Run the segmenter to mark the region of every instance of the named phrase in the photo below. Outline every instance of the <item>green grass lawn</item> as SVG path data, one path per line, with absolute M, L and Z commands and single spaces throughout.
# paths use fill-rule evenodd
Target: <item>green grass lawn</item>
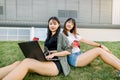
M 35 73 L 28 73 L 24 79 L 25 80 L 120 80 L 120 78 L 117 77 L 117 70 L 106 64 L 99 58 L 98 58 L 96 59 L 95 59 L 92 63 L 87 66 L 79 68 L 75 68 L 71 66 L 71 71 L 69 75 L 65 77 L 63 74 L 61 74 L 55 77 L 48 77 L 39 75 Z M 8 41 L 10 42 L 3 41 L 5 42 L 0 42 L 0 67 L 2 67 L 10 64 L 18 60 L 23 60 L 24 58 L 24 57 L 19 47 L 18 46 L 17 42 L 12 42 Z M 120 42 L 98 42 L 102 44 L 103 44 L 109 48 L 113 53 L 115 55 L 119 58 L 120 58 Z M 83 52 L 92 48 L 94 48 L 88 45 L 82 44 L 81 44 L 81 49 Z M 43 45 L 43 42 L 41 42 L 39 43 Z

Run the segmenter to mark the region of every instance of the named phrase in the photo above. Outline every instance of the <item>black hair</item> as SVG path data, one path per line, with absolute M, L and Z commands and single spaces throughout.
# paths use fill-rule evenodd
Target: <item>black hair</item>
M 57 39 L 58 35 L 60 32 L 60 22 L 57 17 L 51 17 L 48 21 L 47 33 L 47 37 L 45 41 L 46 42 L 47 41 L 51 38 L 52 34 L 52 33 L 49 28 L 49 24 L 50 20 L 54 20 L 58 22 L 59 26 L 56 32 L 53 36 L 55 40 Z
M 70 32 L 74 34 L 75 36 L 77 34 L 76 29 L 76 23 L 75 19 L 71 18 L 69 18 L 65 21 L 64 26 L 63 32 L 67 37 L 68 35 L 66 27 L 66 24 L 68 21 L 72 21 L 73 25 L 73 28 Z

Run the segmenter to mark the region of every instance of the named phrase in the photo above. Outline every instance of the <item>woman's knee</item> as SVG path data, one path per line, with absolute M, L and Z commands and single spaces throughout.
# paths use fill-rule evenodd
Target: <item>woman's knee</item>
M 97 47 L 98 48 L 94 48 L 96 52 L 100 54 L 104 52 L 105 51 L 101 48 Z
M 93 49 L 96 49 L 94 50 L 100 51 L 102 49 L 98 47 L 97 47 Z
M 17 66 L 18 65 L 22 62 L 20 61 L 15 61 L 17 62 L 12 63 Z
M 27 62 L 31 62 L 31 59 L 30 58 L 26 58 L 21 62 L 25 62 L 26 63 Z
M 24 66 L 29 67 L 32 62 L 32 59 L 28 58 L 26 58 L 20 63 Z
M 22 62 L 20 61 L 17 61 L 13 63 L 17 64 L 20 64 Z

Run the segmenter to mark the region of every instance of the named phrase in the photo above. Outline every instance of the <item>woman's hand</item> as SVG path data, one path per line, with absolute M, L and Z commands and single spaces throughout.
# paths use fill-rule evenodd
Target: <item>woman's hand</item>
M 76 41 L 76 40 L 70 45 L 73 47 L 80 47 L 80 45 L 79 41 Z
M 50 55 L 46 56 L 46 59 L 49 60 L 53 58 L 54 56 L 54 54 L 48 54 Z
M 77 46 L 74 44 L 74 42 L 71 44 L 72 48 Z
M 101 44 L 101 48 L 110 53 L 112 53 L 106 46 L 102 45 Z
M 57 51 L 58 50 L 54 50 L 50 51 L 50 53 L 56 53 Z

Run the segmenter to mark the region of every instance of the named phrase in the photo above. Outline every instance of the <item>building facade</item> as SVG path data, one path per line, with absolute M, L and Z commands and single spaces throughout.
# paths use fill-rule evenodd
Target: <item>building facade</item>
M 83 26 L 87 24 L 88 29 L 89 28 L 93 27 L 91 25 L 100 25 L 109 24 L 107 25 L 117 24 L 115 20 L 118 18 L 119 14 L 116 18 L 115 15 L 116 15 L 115 11 L 116 7 L 113 6 L 116 5 L 117 1 L 120 1 L 118 0 L 0 0 L 0 40 L 31 40 L 34 36 L 43 37 L 42 39 L 43 41 L 46 35 L 39 35 L 42 33 L 46 34 L 46 29 L 41 29 L 46 27 L 48 19 L 52 16 L 57 16 L 60 20 L 61 24 L 63 24 L 66 19 L 70 17 L 75 18 L 78 26 L 83 25 Z M 36 32 L 39 31 L 40 31 L 40 33 Z M 109 26 L 105 26 L 108 27 L 109 29 Z M 114 17 L 113 15 L 114 12 Z M 114 18 L 114 22 L 113 20 Z M 98 26 L 94 26 L 96 27 Z M 44 31 L 41 31 L 42 30 Z
M 80 23 L 95 24 L 111 24 L 112 22 L 112 0 L 0 0 L 0 20 L 3 20 L 8 21 L 6 20 L 15 21 L 32 21 L 43 22 L 43 23 L 47 21 L 49 17 L 54 16 L 58 16 L 63 23 L 65 19 L 69 17 L 73 17 L 74 18 Z

